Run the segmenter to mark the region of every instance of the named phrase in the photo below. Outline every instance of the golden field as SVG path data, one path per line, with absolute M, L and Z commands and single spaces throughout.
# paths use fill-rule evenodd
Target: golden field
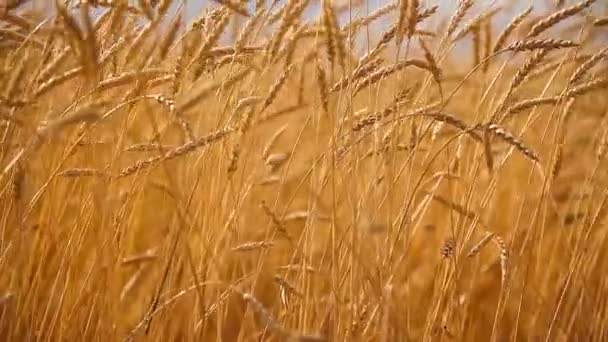
M 367 1 L 257 1 L 217 0 L 192 21 L 186 19 L 184 3 L 171 0 L 52 2 L 51 17 L 20 0 L 5 0 L 0 9 L 0 341 L 608 341 L 608 203 L 608 21 L 606 4 L 599 1 L 556 1 L 515 11 L 482 1 L 460 0 L 451 14 L 442 9 L 443 1 L 398 0 L 372 9 Z

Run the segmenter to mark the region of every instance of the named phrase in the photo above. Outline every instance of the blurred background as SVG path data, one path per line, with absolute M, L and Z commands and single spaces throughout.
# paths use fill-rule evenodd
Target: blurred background
M 541 11 L 552 8 L 556 8 L 576 3 L 579 1 L 551 0 L 531 0 L 527 1 L 515 0 L 488 0 L 484 1 L 475 1 L 475 6 L 479 8 L 499 8 L 503 9 L 500 15 L 496 17 L 496 23 L 506 23 L 511 19 L 510 14 L 513 15 L 530 5 L 534 6 L 537 10 Z M 353 8 L 352 15 L 354 17 L 366 15 L 366 13 L 395 1 L 379 0 L 332 0 L 334 7 L 346 9 L 351 4 Z M 201 12 L 208 8 L 219 6 L 218 2 L 214 1 L 200 0 L 186 0 L 182 1 L 187 19 L 191 20 L 199 16 Z M 440 0 L 424 1 L 419 1 L 423 7 L 439 5 L 440 13 L 452 13 L 457 6 L 458 0 Z M 54 2 L 53 0 L 24 0 L 33 8 L 43 10 L 47 10 L 52 9 Z M 594 6 L 594 11 L 606 12 L 608 8 L 608 1 L 604 0 L 599 0 Z M 319 10 L 320 0 L 312 0 L 308 10 L 311 15 Z M 269 6 L 274 3 L 274 7 L 279 7 L 284 4 L 287 0 L 267 0 L 266 2 Z M 350 11 L 345 10 L 341 12 L 344 19 L 348 17 Z M 128 3 L 136 6 L 141 0 L 129 0 Z M 0 0 L 0 4 L 14 2 L 19 0 Z M 250 8 L 253 12 L 255 5 L 255 1 L 248 1 L 250 4 Z M 70 1 L 76 3 L 79 1 Z
M 513 17 L 530 5 L 534 8 L 533 13 L 547 13 L 547 11 L 557 10 L 577 3 L 581 0 L 532 0 L 524 1 L 502 0 L 477 0 L 465 21 L 482 12 L 493 13 L 491 22 L 493 31 L 499 31 L 506 26 Z M 332 3 L 342 25 L 352 18 L 363 17 L 379 8 L 400 1 L 374 0 L 334 0 Z M 221 5 L 219 0 L 184 0 L 175 4 L 168 13 L 169 19 L 180 13 L 185 19 L 183 23 L 187 24 L 198 18 L 204 16 L 206 12 Z M 445 24 L 458 5 L 459 0 L 420 0 L 420 8 L 427 8 L 438 5 L 438 13 L 424 23 L 421 28 L 438 28 Z M 52 15 L 55 0 L 0 0 L 0 6 L 17 2 L 25 2 L 21 5 L 22 11 L 27 10 L 44 15 Z M 396 12 L 374 22 L 360 36 L 356 36 L 354 41 L 370 41 L 366 38 L 377 39 L 387 27 L 388 23 L 395 21 Z M 248 18 L 242 15 L 237 15 L 231 22 L 231 29 L 226 31 L 223 39 L 230 39 L 231 34 L 236 34 Z M 304 16 L 315 21 L 320 9 L 321 0 L 310 0 Z M 593 15 L 606 15 L 608 11 L 608 0 L 597 0 L 592 8 Z M 554 26 L 553 30 L 562 32 L 566 30 L 576 35 L 578 23 L 566 22 Z M 272 11 L 279 10 L 288 0 L 265 0 L 266 6 Z M 455 47 L 455 51 L 469 51 L 470 45 L 470 40 L 463 40 Z M 256 0 L 245 1 L 250 14 L 254 13 Z M 129 5 L 138 7 L 141 0 L 128 0 Z M 75 6 L 79 0 L 58 0 Z M 355 50 L 367 49 L 367 44 L 356 44 Z M 105 7 L 99 6 L 95 12 L 101 14 Z M 146 23 L 141 21 L 142 27 Z M 165 20 L 166 25 L 170 20 Z M 93 0 L 88 3 L 96 3 Z

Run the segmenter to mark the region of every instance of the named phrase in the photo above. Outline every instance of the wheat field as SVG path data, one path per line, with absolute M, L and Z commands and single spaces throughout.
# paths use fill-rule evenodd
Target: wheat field
M 601 1 L 534 1 L 513 13 L 508 2 L 399 0 L 371 8 L 369 1 L 287 0 L 264 1 L 214 0 L 191 21 L 181 0 L 50 1 L 50 13 L 37 10 L 20 0 L 3 0 L 0 9 L 0 341 L 608 341 L 608 160 L 608 7 Z

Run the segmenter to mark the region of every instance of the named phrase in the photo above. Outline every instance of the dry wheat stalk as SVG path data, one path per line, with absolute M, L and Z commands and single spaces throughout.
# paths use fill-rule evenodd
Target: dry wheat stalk
M 324 69 L 319 60 L 316 63 L 316 75 L 317 85 L 319 89 L 319 93 L 321 101 L 321 106 L 325 115 L 329 115 L 329 95 L 327 87 L 327 78 Z
M 273 224 L 274 228 L 276 228 L 280 233 L 287 234 L 285 227 L 283 222 L 277 215 L 268 205 L 263 199 L 260 203 L 260 207 L 265 214 L 270 218 Z
M 158 48 L 158 53 L 160 61 L 164 60 L 168 53 L 177 36 L 178 31 L 182 24 L 182 16 L 178 15 L 172 20 L 171 24 L 168 29 L 159 43 Z
M 255 241 L 253 242 L 246 242 L 238 245 L 232 248 L 232 251 L 241 252 L 245 252 L 262 249 L 266 249 L 270 248 L 274 246 L 274 243 L 270 241 Z
M 427 30 L 420 29 L 416 29 L 413 34 L 413 35 L 431 37 L 436 37 L 437 35 L 435 32 Z
M 454 153 L 454 158 L 452 162 L 449 166 L 448 164 L 449 170 L 448 172 L 454 173 L 452 174 L 457 174 L 459 169 L 460 169 L 460 162 L 462 159 L 462 153 L 464 144 L 462 142 L 462 136 L 458 138 L 456 146 L 456 153 Z
M 518 87 L 526 80 L 528 76 L 531 72 L 537 65 L 541 63 L 548 53 L 550 51 L 546 49 L 541 49 L 527 59 L 523 66 L 520 68 L 512 79 L 508 89 L 504 96 L 502 100 L 493 113 L 490 117 L 490 122 L 494 122 L 497 120 L 498 116 L 503 110 L 507 103 L 507 100 L 514 91 Z M 489 156 L 488 152 L 490 151 L 488 146 L 486 146 L 486 156 Z M 503 119 L 508 115 L 512 112 L 507 112 L 500 121 L 505 120 Z
M 307 5 L 309 1 L 288 1 L 285 6 L 282 12 L 279 14 L 281 18 L 281 22 L 279 26 L 273 35 L 272 39 L 268 43 L 266 47 L 267 56 L 270 61 L 274 60 L 275 56 L 284 37 L 288 30 L 295 22 L 297 17 L 299 17 Z M 268 18 L 269 22 L 272 22 L 271 18 Z
M 360 118 L 361 114 L 357 113 L 354 118 L 358 120 L 352 125 L 354 126 L 350 129 L 355 132 L 359 131 L 368 126 L 372 125 L 378 121 L 383 119 L 391 115 L 395 114 L 398 108 L 401 104 L 406 103 L 409 99 L 409 93 L 406 89 L 406 91 L 400 92 L 395 98 L 392 103 L 383 110 L 379 112 L 375 112 L 371 113 L 364 117 Z M 426 106 L 411 113 L 421 113 L 426 111 L 429 109 Z
M 163 76 L 171 73 L 166 70 L 153 68 L 155 69 L 146 69 L 139 71 L 135 71 L 125 72 L 121 74 L 102 80 L 97 86 L 94 91 L 99 92 L 106 91 L 113 88 L 125 85 L 136 82 L 143 79 L 149 79 L 154 77 Z
M 283 47 L 277 54 L 275 58 L 277 60 L 284 56 L 284 61 L 285 65 L 289 65 L 293 64 L 293 60 L 299 40 L 305 37 L 305 35 L 308 31 L 308 25 L 295 24 L 292 29 L 292 33 L 287 37 L 286 42 Z
M 474 67 L 480 64 L 481 58 L 481 28 L 480 24 L 477 24 L 477 25 L 471 28 L 472 36 L 473 48 L 472 46 L 473 54 L 473 67 Z
M 576 83 L 582 79 L 587 72 L 601 60 L 607 56 L 608 56 L 608 48 L 604 48 L 590 57 L 582 64 L 576 70 L 571 77 L 568 83 L 572 84 Z
M 139 143 L 137 144 L 131 145 L 124 149 L 125 152 L 151 152 L 164 151 L 174 149 L 178 146 L 172 145 L 162 145 L 155 143 Z
M 397 8 L 397 3 L 393 2 L 386 5 L 377 9 L 366 16 L 352 20 L 344 26 L 341 30 L 343 34 L 347 34 L 349 31 L 353 32 L 357 31 L 360 27 L 368 25 L 377 19 L 384 16 L 393 11 Z
M 496 244 L 499 250 L 500 254 L 501 276 L 502 276 L 501 281 L 503 287 L 507 286 L 507 281 L 509 274 L 509 263 L 508 265 L 509 257 L 509 253 L 507 245 L 505 241 L 499 235 L 494 235 L 493 240 Z
M 268 158 L 272 150 L 276 143 L 276 142 L 285 131 L 287 129 L 288 125 L 289 124 L 285 124 L 276 130 L 266 143 L 262 151 L 262 159 L 265 160 Z
M 265 163 L 266 165 L 270 167 L 270 172 L 275 172 L 288 160 L 290 156 L 289 153 L 272 153 L 266 158 Z
M 483 59 L 485 60 L 489 59 L 492 54 L 492 50 L 493 28 L 493 22 L 490 20 L 486 20 L 482 22 L 483 38 L 484 43 L 483 48 Z M 483 73 L 487 73 L 490 63 L 484 63 L 483 68 Z
M 138 282 L 142 276 L 145 268 L 143 265 L 140 265 L 136 271 L 130 276 L 128 280 L 123 287 L 120 294 L 119 299 L 122 303 L 125 299 L 135 286 Z
M 160 23 L 157 21 L 151 21 L 142 29 L 139 32 L 135 38 L 131 43 L 127 49 L 127 53 L 125 57 L 126 64 L 127 63 L 131 62 L 136 59 L 134 57 L 141 51 L 140 47 L 158 25 Z
M 18 162 L 13 169 L 10 182 L 10 187 L 11 197 L 18 203 L 22 197 L 23 193 L 23 188 L 25 177 L 25 171 L 22 163 Z
M 203 57 L 219 57 L 238 54 L 254 54 L 263 50 L 263 47 L 258 45 L 244 45 L 239 48 L 232 46 L 220 46 L 212 47 L 202 54 Z
M 237 164 L 240 156 L 240 152 L 241 146 L 239 142 L 236 142 L 233 147 L 230 153 L 228 166 L 227 171 L 228 173 L 232 173 L 236 171 L 237 169 Z
M 478 216 L 476 213 L 466 208 L 461 205 L 447 199 L 439 195 L 424 190 L 422 191 L 429 196 L 434 200 L 461 215 L 471 220 L 475 220 Z
M 10 99 L 19 97 L 18 91 L 20 90 L 20 86 L 26 74 L 26 67 L 25 62 L 27 58 L 17 59 L 16 61 L 12 61 L 18 64 L 11 67 L 12 71 L 10 74 L 10 77 L 5 85 L 4 94 L 3 98 Z
M 459 4 L 457 9 L 450 19 L 446 32 L 446 36 L 450 36 L 455 30 L 469 10 L 473 5 L 473 0 L 459 0 Z
M 306 108 L 309 105 L 306 103 L 296 103 L 296 104 L 282 108 L 276 111 L 262 116 L 255 121 L 257 123 L 267 122 L 271 120 L 276 119 L 282 116 L 293 113 L 300 109 Z
M 489 173 L 493 171 L 494 162 L 493 153 L 492 149 L 491 138 L 487 130 L 483 132 L 482 140 L 483 139 L 484 154 L 487 168 L 488 168 Z
M 296 287 L 291 284 L 284 278 L 277 274 L 275 274 L 273 278 L 276 283 L 281 287 L 281 289 L 286 291 L 299 297 L 302 297 L 302 292 L 298 291 Z
M 317 220 L 327 221 L 330 219 L 329 216 L 305 210 L 295 210 L 297 211 L 287 212 L 283 218 L 283 222 L 308 220 L 310 218 L 319 219 Z
M 503 128 L 495 124 L 490 124 L 487 126 L 487 130 L 507 143 L 512 146 L 513 146 L 523 154 L 530 159 L 536 162 L 539 162 L 539 158 L 535 151 L 534 151 L 529 147 L 517 138 L 512 134 Z
M 432 73 L 435 71 L 432 67 L 425 62 L 420 60 L 411 59 L 411 60 L 402 61 L 386 67 L 381 68 L 362 79 L 356 84 L 353 96 L 359 92 L 364 88 L 373 84 L 388 76 L 405 68 L 409 66 L 415 66 L 415 67 L 429 71 Z
M 64 64 L 66 59 L 72 51 L 71 47 L 66 47 L 60 52 L 50 61 L 46 64 L 44 68 L 39 73 L 37 77 L 37 82 L 41 82 L 50 78 L 52 73 L 56 71 L 59 67 L 59 65 Z
M 439 86 L 441 81 L 442 75 L 441 69 L 439 67 L 435 58 L 432 53 L 423 40 L 419 38 L 418 40 L 421 47 L 424 53 L 424 55 L 425 59 L 429 66 L 433 75 L 435 81 Z
M 237 164 L 240 154 L 241 144 L 243 140 L 251 125 L 253 110 L 250 106 L 244 112 L 238 124 L 238 134 L 234 145 L 231 151 L 227 172 L 231 173 L 237 170 Z
M 254 30 L 259 23 L 261 19 L 265 16 L 267 12 L 263 9 L 259 9 L 247 22 L 243 27 L 240 32 L 234 44 L 235 51 L 240 51 L 248 43 L 250 38 L 254 32 Z
M 93 76 L 97 75 L 98 71 L 99 56 L 95 33 L 89 11 L 88 2 L 83 2 L 80 7 L 81 19 L 80 21 L 83 23 L 83 36 L 84 40 L 80 43 L 82 52 L 83 64 L 86 67 L 88 75 Z
M 142 97 L 146 98 L 151 99 L 155 101 L 168 109 L 171 114 L 175 113 L 175 101 L 172 99 L 162 94 L 156 94 L 154 95 L 145 95 Z
M 362 66 L 366 64 L 375 59 L 386 46 L 394 37 L 396 33 L 397 27 L 396 25 L 393 25 L 387 29 L 383 34 L 381 38 L 374 48 L 359 59 L 358 66 L 356 67 Z
M 121 170 L 118 177 L 126 177 L 134 174 L 141 170 L 149 168 L 162 161 L 169 160 L 189 153 L 201 147 L 207 146 L 224 138 L 236 130 L 234 127 L 225 127 L 227 128 L 220 129 L 194 141 L 190 142 L 168 151 L 163 156 L 157 156 L 144 160 L 139 161 L 132 165 Z
M 398 0 L 399 8 L 399 14 L 396 26 L 395 37 L 396 35 L 396 42 L 398 46 L 402 43 L 404 36 L 406 32 L 406 24 L 409 2 L 409 0 Z
M 268 92 L 268 94 L 265 99 L 260 110 L 262 112 L 271 105 L 277 96 L 279 92 L 283 86 L 293 68 L 293 64 L 288 66 L 287 66 L 283 72 L 271 87 Z
M 532 38 L 537 36 L 549 28 L 562 21 L 580 12 L 584 9 L 592 5 L 596 0 L 584 0 L 575 5 L 558 11 L 550 15 L 544 19 L 535 24 L 531 29 L 527 35 L 527 38 Z
M 491 232 L 489 232 L 474 246 L 470 249 L 468 255 L 467 253 L 467 257 L 473 257 L 479 254 L 479 253 L 488 242 L 490 242 L 493 238 L 495 234 Z
M 439 7 L 438 5 L 434 5 L 432 6 L 421 11 L 420 10 L 417 16 L 417 22 L 419 23 L 430 17 L 436 13 Z
M 176 107 L 176 111 L 184 112 L 195 105 L 199 101 L 218 89 L 224 87 L 224 88 L 229 87 L 235 84 L 240 81 L 248 75 L 252 70 L 248 68 L 235 73 L 229 78 L 221 80 L 213 83 L 204 85 L 192 90 L 186 95 L 184 100 L 177 102 Z
M 447 259 L 451 258 L 454 254 L 454 251 L 456 243 L 454 239 L 450 237 L 445 240 L 442 246 L 440 251 L 443 258 Z
M 139 265 L 144 262 L 147 262 L 158 259 L 157 249 L 158 250 L 157 248 L 150 248 L 143 252 L 143 253 L 123 258 L 120 263 L 124 266 L 133 265 Z
M 57 12 L 59 20 L 63 25 L 64 29 L 62 32 L 66 37 L 68 42 L 72 48 L 73 51 L 76 52 L 80 60 L 83 69 L 88 70 L 87 62 L 85 59 L 85 54 L 80 43 L 85 41 L 85 34 L 79 25 L 76 19 L 72 17 L 65 6 L 61 4 L 57 1 L 55 1 L 55 8 Z
M 454 115 L 444 112 L 422 112 L 416 111 L 411 113 L 412 116 L 420 115 L 421 116 L 426 116 L 434 119 L 441 122 L 446 123 L 451 126 L 455 127 L 464 132 L 465 132 L 469 135 L 476 140 L 481 141 L 481 139 L 472 129 L 472 128 L 463 121 L 459 119 Z
M 409 39 L 416 33 L 416 26 L 418 22 L 418 13 L 420 5 L 418 0 L 409 0 L 407 4 L 407 33 Z
M 65 177 L 87 177 L 94 176 L 98 177 L 101 176 L 105 176 L 106 174 L 104 171 L 96 169 L 90 168 L 71 168 L 63 170 L 59 174 L 58 172 L 58 176 Z
M 599 78 L 591 80 L 578 86 L 571 89 L 566 93 L 566 97 L 575 97 L 580 96 L 587 93 L 591 91 L 602 89 L 608 87 L 608 77 L 604 78 Z
M 101 66 L 106 65 L 111 61 L 112 57 L 114 57 L 127 42 L 128 40 L 121 37 L 107 49 L 100 58 L 100 62 L 99 63 Z
M 262 186 L 277 184 L 281 181 L 281 175 L 275 174 L 271 174 L 262 179 L 258 182 L 255 184 Z
M 491 10 L 485 11 L 479 14 L 472 19 L 461 29 L 454 35 L 453 41 L 457 41 L 465 37 L 469 33 L 475 30 L 479 30 L 483 22 L 490 21 L 493 16 L 501 10 L 499 9 L 493 9 Z
M 340 59 L 338 51 L 339 47 L 338 48 L 337 35 L 338 35 L 335 14 L 332 6 L 329 0 L 322 0 L 322 19 L 327 47 L 327 53 L 330 64 L 333 67 L 337 59 Z M 343 65 L 344 61 L 342 59 L 339 64 Z
M 211 48 L 216 45 L 221 35 L 224 31 L 228 24 L 230 17 L 226 11 L 222 11 L 219 15 L 219 17 L 212 28 L 211 32 L 209 34 L 195 53 L 193 58 L 186 68 L 186 70 L 190 70 L 192 66 L 193 68 L 194 76 L 197 78 L 203 71 L 206 65 L 205 62 L 205 54 L 208 53 Z
M 563 160 L 562 161 L 563 155 L 563 142 L 559 142 L 557 146 L 551 170 L 551 177 L 554 179 L 558 177 L 560 172 L 562 168 Z
M 298 264 L 291 264 L 287 265 L 278 267 L 278 270 L 292 272 L 301 272 L 314 273 L 318 273 L 319 271 L 315 268 L 311 266 L 302 265 Z
M 262 98 L 258 96 L 250 96 L 243 98 L 238 101 L 235 107 L 234 112 L 237 113 L 245 108 L 254 106 L 258 103 L 262 101 Z
M 40 85 L 34 92 L 34 98 L 38 97 L 49 91 L 53 88 L 79 75 L 83 72 L 83 67 L 75 67 L 59 75 L 53 77 L 49 79 L 45 82 Z
M 568 40 L 544 39 L 530 39 L 516 42 L 506 47 L 501 51 L 514 51 L 516 52 L 533 50 L 540 49 L 545 49 L 549 50 L 567 48 L 577 47 L 578 44 Z
M 530 6 L 523 11 L 515 17 L 499 35 L 491 52 L 495 53 L 499 51 L 503 48 L 507 41 L 509 37 L 517 28 L 532 11 L 534 7 Z
M 373 72 L 377 69 L 382 62 L 382 59 L 378 58 L 372 60 L 365 64 L 360 65 L 352 72 L 350 76 L 344 77 L 337 81 L 328 92 L 333 93 L 339 91 L 345 88 L 350 84 L 356 81 L 362 77 Z
M 541 63 L 548 53 L 549 50 L 542 48 L 530 57 L 524 64 L 517 72 L 513 78 L 509 87 L 507 94 L 509 94 L 515 90 L 526 78 L 529 74 L 535 67 Z
M 508 108 L 505 114 L 505 118 L 511 115 L 539 105 L 552 104 L 559 102 L 560 98 L 556 96 L 552 97 L 547 97 L 531 99 L 524 100 L 517 103 Z

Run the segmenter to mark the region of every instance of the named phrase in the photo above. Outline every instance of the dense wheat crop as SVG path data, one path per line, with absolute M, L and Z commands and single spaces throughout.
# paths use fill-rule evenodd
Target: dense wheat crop
M 372 9 L 366 1 L 214 1 L 195 20 L 187 20 L 183 2 L 167 0 L 53 1 L 48 12 L 34 11 L 27 1 L 3 0 L 0 13 L 0 341 L 608 341 L 608 156 L 608 30 L 605 1 L 559 1 L 511 11 L 508 3 L 462 0 L 446 13 L 447 0 L 400 0 Z

